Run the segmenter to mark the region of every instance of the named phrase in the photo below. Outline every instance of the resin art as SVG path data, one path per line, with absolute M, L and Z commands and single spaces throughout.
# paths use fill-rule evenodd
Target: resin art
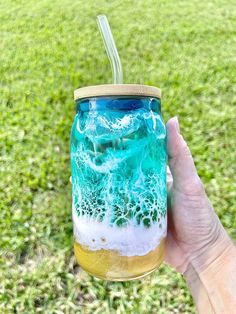
M 160 101 L 156 98 L 121 98 L 98 97 L 80 101 L 77 106 L 78 110 L 73 123 L 71 136 L 72 194 L 72 207 L 75 243 L 75 252 L 81 266 L 87 271 L 103 278 L 118 278 L 139 276 L 145 273 L 146 265 L 150 268 L 152 263 L 156 264 L 155 256 L 152 256 L 157 249 L 163 251 L 162 247 L 166 232 L 166 133 L 160 110 Z M 142 267 L 139 261 L 141 257 L 146 257 L 146 261 Z

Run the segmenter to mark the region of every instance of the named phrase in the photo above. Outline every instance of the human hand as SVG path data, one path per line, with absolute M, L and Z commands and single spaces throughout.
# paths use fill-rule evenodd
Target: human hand
M 167 145 L 170 171 L 168 175 L 168 226 L 166 257 L 166 262 L 172 265 L 179 272 L 184 273 L 191 262 L 197 268 L 203 270 L 227 249 L 232 243 L 226 232 L 220 222 L 206 194 L 202 183 L 198 175 L 189 149 L 180 132 L 179 127 L 178 120 L 176 117 L 169 120 L 167 124 Z

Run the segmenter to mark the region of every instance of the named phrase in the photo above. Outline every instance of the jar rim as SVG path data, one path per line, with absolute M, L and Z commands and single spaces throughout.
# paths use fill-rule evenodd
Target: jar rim
M 74 93 L 74 100 L 79 100 L 79 99 L 95 97 L 108 96 L 138 96 L 155 97 L 161 99 L 161 90 L 158 88 L 153 86 L 136 84 L 104 84 L 102 85 L 98 85 L 83 87 L 75 90 Z

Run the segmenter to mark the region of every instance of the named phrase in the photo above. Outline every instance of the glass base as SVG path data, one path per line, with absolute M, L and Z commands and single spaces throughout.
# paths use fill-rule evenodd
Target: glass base
M 145 255 L 141 256 L 121 256 L 118 252 L 110 250 L 104 250 L 92 251 L 76 242 L 74 242 L 74 249 L 76 258 L 81 267 L 87 272 L 92 275 L 101 279 L 112 281 L 125 281 L 137 279 L 145 276 L 149 274 L 155 270 L 162 262 L 164 258 L 165 240 L 163 238 L 157 248 Z

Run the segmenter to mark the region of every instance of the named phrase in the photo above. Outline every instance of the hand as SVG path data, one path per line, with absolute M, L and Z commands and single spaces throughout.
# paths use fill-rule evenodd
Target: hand
M 172 265 L 179 272 L 184 273 L 190 263 L 195 263 L 198 268 L 204 269 L 222 253 L 231 242 L 219 220 L 206 194 L 202 183 L 198 175 L 189 149 L 180 132 L 177 118 L 171 118 L 167 124 L 167 145 L 170 171 L 168 175 L 168 227 L 166 257 L 166 262 Z

